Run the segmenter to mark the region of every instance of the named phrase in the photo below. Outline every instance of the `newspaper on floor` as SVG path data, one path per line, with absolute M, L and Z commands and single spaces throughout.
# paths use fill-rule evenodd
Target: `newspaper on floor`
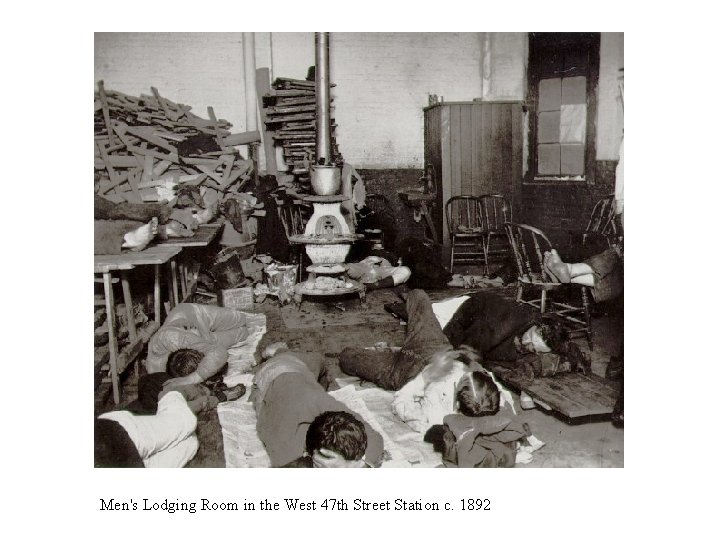
M 351 382 L 354 378 L 338 378 L 337 381 L 341 389 L 330 393 L 334 397 L 359 414 L 377 431 L 381 434 L 390 457 L 382 466 L 386 468 L 401 467 L 435 467 L 442 464 L 441 456 L 433 451 L 432 445 L 423 441 L 423 435 L 415 432 L 393 414 L 390 407 L 393 397 L 393 393 L 369 384 L 357 386 Z
M 264 447 L 257 434 L 257 418 L 254 406 L 249 400 L 250 391 L 254 374 L 247 373 L 236 377 L 237 383 L 245 384 L 248 390 L 244 396 L 238 400 L 219 404 L 217 408 L 218 415 L 222 429 L 226 467 L 252 468 L 257 467 L 270 467 L 270 460 Z
M 248 372 L 256 365 L 255 354 L 260 341 L 267 330 L 266 319 L 266 315 L 259 313 L 245 313 L 248 330 L 248 337 L 241 343 L 229 349 L 228 368 L 223 380 L 229 386 L 233 386 L 242 382 L 238 377 Z

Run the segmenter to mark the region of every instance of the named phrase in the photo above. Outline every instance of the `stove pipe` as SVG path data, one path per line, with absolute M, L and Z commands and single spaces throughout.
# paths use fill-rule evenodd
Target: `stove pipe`
M 330 87 L 329 64 L 329 32 L 315 32 L 315 61 L 316 117 L 317 121 L 316 136 L 316 164 L 328 166 L 332 164 L 331 132 L 330 117 Z

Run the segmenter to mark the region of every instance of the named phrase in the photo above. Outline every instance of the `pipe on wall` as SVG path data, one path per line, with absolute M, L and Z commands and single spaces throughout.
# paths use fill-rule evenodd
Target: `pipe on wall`
M 329 63 L 329 32 L 316 32 L 315 37 L 315 58 L 316 116 L 317 120 L 316 139 L 316 163 L 326 165 L 330 165 L 332 161 L 330 114 L 330 86 Z
M 246 110 L 245 108 L 246 131 L 257 131 L 257 104 L 256 81 L 255 42 L 255 36 L 253 32 L 243 32 L 242 36 L 244 63 L 243 61 L 244 71 L 245 99 Z

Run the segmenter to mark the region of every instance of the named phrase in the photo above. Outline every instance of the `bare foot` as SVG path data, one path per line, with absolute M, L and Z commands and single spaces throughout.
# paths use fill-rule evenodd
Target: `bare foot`
M 280 352 L 287 350 L 289 350 L 288 345 L 284 342 L 274 342 L 267 346 L 263 351 L 261 355 L 262 359 L 266 360 L 274 356 Z
M 571 279 L 569 265 L 563 262 L 555 249 L 553 249 L 549 252 L 545 252 L 543 262 L 545 268 L 553 281 L 564 283 L 569 283 Z
M 146 224 L 141 226 L 136 229 L 125 234 L 124 239 L 123 248 L 127 248 L 136 251 L 140 251 L 146 247 L 158 233 L 158 217 L 154 217 Z
M 204 224 L 209 222 L 217 215 L 218 207 L 217 202 L 207 206 L 203 211 L 198 213 L 194 214 L 194 218 L 197 220 L 198 224 Z
M 179 237 L 190 237 L 194 235 L 193 231 L 188 230 L 184 225 L 174 220 L 169 220 L 165 227 L 165 234 L 168 238 Z

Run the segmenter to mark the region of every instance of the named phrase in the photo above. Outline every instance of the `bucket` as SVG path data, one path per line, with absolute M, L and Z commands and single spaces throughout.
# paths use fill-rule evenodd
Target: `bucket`
M 207 272 L 213 277 L 217 289 L 233 289 L 244 285 L 247 281 L 242 268 L 241 259 L 235 248 L 224 248 L 214 258 L 212 267 Z
M 315 165 L 311 168 L 310 175 L 311 183 L 314 193 L 321 196 L 338 195 L 341 185 L 341 171 L 338 167 L 332 166 Z

